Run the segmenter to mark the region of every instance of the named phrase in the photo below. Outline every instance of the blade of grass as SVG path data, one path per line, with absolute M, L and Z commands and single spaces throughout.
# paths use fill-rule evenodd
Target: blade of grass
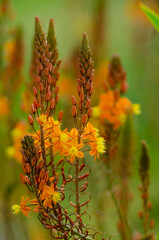
M 159 15 L 150 8 L 146 6 L 146 5 L 140 2 L 139 1 L 139 5 L 141 9 L 152 24 L 159 33 Z

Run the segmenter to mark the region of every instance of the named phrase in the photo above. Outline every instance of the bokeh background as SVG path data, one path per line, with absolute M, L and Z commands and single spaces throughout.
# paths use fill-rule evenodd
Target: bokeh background
M 113 54 L 119 54 L 124 67 L 127 73 L 129 88 L 127 95 L 130 100 L 141 105 L 141 115 L 135 118 L 136 144 L 136 148 L 131 183 L 132 201 L 130 209 L 130 221 L 133 229 L 142 230 L 141 223 L 137 216 L 137 212 L 141 207 L 140 195 L 138 191 L 139 178 L 138 173 L 138 162 L 140 154 L 140 143 L 143 139 L 147 141 L 151 157 L 150 174 L 151 178 L 150 191 L 150 199 L 153 203 L 152 216 L 156 221 L 155 232 L 159 231 L 159 189 L 158 185 L 159 179 L 159 156 L 158 158 L 159 129 L 159 36 L 148 21 L 139 8 L 138 4 L 133 0 L 44 0 L 29 0 L 25 1 L 17 0 L 11 0 L 9 3 L 9 13 L 5 19 L 1 20 L 0 36 L 1 40 L 1 48 L 3 48 L 4 42 L 12 40 L 16 27 L 21 28 L 21 32 L 24 43 L 24 63 L 21 71 L 20 86 L 16 90 L 12 99 L 11 109 L 12 119 L 8 116 L 2 116 L 0 120 L 0 147 L 1 151 L 0 158 L 0 213 L 0 239 L 4 239 L 8 240 L 13 239 L 35 239 L 49 239 L 47 234 L 38 221 L 34 214 L 28 219 L 21 215 L 17 216 L 12 216 L 11 209 L 12 204 L 19 202 L 22 194 L 28 195 L 19 180 L 19 174 L 21 170 L 21 165 L 15 160 L 6 156 L 6 146 L 12 145 L 10 138 L 14 135 L 13 130 L 16 126 L 15 122 L 23 121 L 27 121 L 28 112 L 24 110 L 25 101 L 23 94 L 30 81 L 29 71 L 31 62 L 34 31 L 34 20 L 35 16 L 39 16 L 47 33 L 49 20 L 52 16 L 55 22 L 56 34 L 58 43 L 59 55 L 62 60 L 60 83 L 60 89 L 61 93 L 59 107 L 57 108 L 64 110 L 64 123 L 68 123 L 66 119 L 71 118 L 70 103 L 70 97 L 76 90 L 77 71 L 76 70 L 76 60 L 78 56 L 78 49 L 84 32 L 88 33 L 91 48 L 93 52 L 96 73 L 93 103 L 94 107 L 98 102 L 98 97 L 100 92 L 102 92 L 102 83 L 105 79 L 107 70 L 107 64 Z M 93 168 L 90 180 L 89 190 L 92 194 L 92 200 L 89 211 L 92 216 L 92 220 L 87 219 L 88 222 L 92 222 L 99 230 L 104 230 L 108 236 L 117 232 L 116 227 L 117 214 L 113 205 L 109 200 L 109 194 L 105 194 L 104 189 L 98 182 L 100 170 L 98 163 L 89 162 Z M 103 191 L 103 196 L 105 204 L 105 215 L 101 217 L 107 222 L 99 227 L 98 220 L 101 216 L 94 198 L 99 191 Z M 159 0 L 143 0 L 142 2 L 149 5 L 153 10 L 159 11 Z M 1 86 L 0 94 L 4 96 L 6 93 Z M 5 105 L 1 104 L 0 109 L 3 112 Z M 9 120 L 15 123 L 9 124 Z M 11 156 L 11 148 L 8 155 Z M 118 235 L 113 239 L 119 239 Z M 15 126 L 9 129 L 8 126 Z M 71 119 L 69 124 L 72 124 Z

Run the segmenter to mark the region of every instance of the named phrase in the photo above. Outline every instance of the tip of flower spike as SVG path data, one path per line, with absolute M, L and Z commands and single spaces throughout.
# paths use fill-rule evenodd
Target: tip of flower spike
M 53 27 L 54 29 L 54 19 L 52 17 L 49 22 L 49 26 Z
M 81 52 L 86 53 L 90 50 L 89 46 L 89 42 L 87 33 L 86 32 L 83 34 L 81 48 Z

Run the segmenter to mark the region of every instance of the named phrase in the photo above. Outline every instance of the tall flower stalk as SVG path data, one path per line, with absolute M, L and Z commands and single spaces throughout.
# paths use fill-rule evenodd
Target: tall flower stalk
M 90 200 L 89 194 L 85 191 L 88 185 L 88 177 L 90 173 L 90 169 L 86 164 L 85 151 L 89 151 L 90 156 L 99 157 L 99 153 L 105 152 L 104 139 L 99 136 L 97 131 L 89 121 L 92 114 L 92 109 L 90 105 L 90 99 L 93 89 L 93 77 L 94 73 L 92 57 L 88 42 L 88 38 L 86 32 L 83 36 L 79 57 L 79 78 L 77 82 L 77 89 L 79 97 L 78 111 L 77 108 L 77 102 L 74 96 L 72 96 L 72 115 L 75 121 L 75 127 L 69 131 L 66 129 L 62 130 L 61 127 L 63 112 L 59 111 L 58 120 L 55 120 L 54 113 L 59 99 L 58 94 L 59 88 L 56 83 L 59 78 L 59 69 L 61 61 L 58 61 L 58 55 L 57 44 L 54 32 L 54 24 L 52 18 L 50 21 L 48 35 L 47 37 L 41 24 L 40 19 L 36 16 L 35 22 L 34 59 L 36 72 L 35 81 L 35 86 L 33 86 L 33 91 L 35 98 L 31 106 L 33 114 L 28 116 L 29 122 L 35 134 L 23 136 L 22 141 L 22 164 L 24 174 L 20 174 L 21 180 L 34 195 L 35 199 L 25 199 L 23 195 L 20 205 L 13 205 L 13 212 L 16 214 L 22 211 L 24 215 L 28 216 L 28 214 L 31 210 L 30 206 L 34 206 L 34 212 L 38 212 L 40 221 L 45 228 L 49 229 L 52 237 L 58 239 L 95 239 L 97 232 L 89 230 L 88 226 L 84 224 L 82 218 L 87 212 L 87 206 Z M 72 211 L 66 209 L 64 202 L 69 202 Z M 64 198 L 67 192 L 69 193 L 69 200 Z

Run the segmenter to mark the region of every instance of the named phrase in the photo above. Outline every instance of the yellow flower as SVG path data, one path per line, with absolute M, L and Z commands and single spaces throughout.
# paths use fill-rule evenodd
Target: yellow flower
M 17 213 L 21 212 L 21 206 L 19 205 L 14 204 L 12 207 L 13 214 L 19 214 Z
M 98 137 L 97 140 L 97 151 L 100 153 L 104 153 L 105 151 L 105 143 L 104 138 L 100 137 Z
M 41 114 L 40 116 L 36 118 L 39 123 L 39 124 L 43 126 L 47 121 L 48 116 L 45 114 Z
M 22 212 L 25 216 L 29 217 L 28 213 L 32 210 L 27 206 L 26 205 L 26 204 L 29 199 L 27 198 L 28 199 L 24 199 L 24 195 L 21 200 L 20 205 L 13 205 L 12 208 L 13 214 L 19 214 L 17 213 Z
M 133 110 L 134 114 L 138 115 L 141 114 L 141 108 L 140 104 L 133 104 Z

